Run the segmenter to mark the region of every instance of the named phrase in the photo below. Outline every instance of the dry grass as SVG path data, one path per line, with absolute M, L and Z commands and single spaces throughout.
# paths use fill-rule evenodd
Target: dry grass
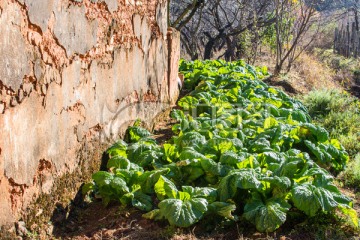
M 335 71 L 334 80 L 344 86 L 348 88 L 356 81 L 356 77 L 355 73 L 359 71 L 360 67 L 360 60 L 353 58 L 347 58 L 338 54 L 334 53 L 332 49 L 322 49 L 314 48 L 314 55 L 322 62 Z
M 342 88 L 337 79 L 337 75 L 334 70 L 333 70 L 311 53 L 304 52 L 295 62 L 289 73 L 284 73 L 279 76 L 275 81 L 282 82 L 286 82 L 290 85 L 295 89 L 297 93 L 306 93 L 314 89 L 335 89 Z M 270 72 L 272 72 L 276 63 L 274 55 L 269 53 L 269 49 L 263 48 L 263 52 L 259 56 L 259 57 L 255 63 L 255 65 L 260 66 L 268 66 Z
M 293 68 L 290 72 L 290 76 L 300 83 L 293 83 L 296 85 L 302 85 L 304 89 L 300 92 L 307 92 L 314 89 L 338 89 L 342 87 L 334 80 L 335 76 L 335 72 L 317 59 L 317 58 L 313 56 L 308 53 L 304 52 L 297 60 L 294 64 Z

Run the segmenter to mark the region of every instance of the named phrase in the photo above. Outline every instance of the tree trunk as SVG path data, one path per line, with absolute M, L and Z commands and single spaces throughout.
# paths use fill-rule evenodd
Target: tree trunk
M 277 63 L 275 67 L 274 74 L 272 74 L 276 77 L 279 76 L 283 67 L 283 65 L 284 61 L 280 60 L 282 61 L 279 61 L 279 63 Z
M 358 11 L 356 6 L 353 10 L 354 11 L 355 21 L 356 31 L 358 32 L 360 29 L 359 30 L 359 26 Z
M 191 54 L 191 60 L 193 61 L 198 59 L 199 57 L 197 52 L 195 52 Z
M 235 59 L 235 48 L 233 40 L 234 41 L 233 39 L 232 41 L 230 37 L 226 37 L 226 41 L 227 49 L 226 48 L 225 54 L 224 56 L 226 61 L 231 61 Z
M 209 40 L 207 44 L 205 45 L 204 54 L 204 60 L 206 60 L 211 59 L 212 55 L 212 53 L 215 43 L 215 38 L 209 38 Z

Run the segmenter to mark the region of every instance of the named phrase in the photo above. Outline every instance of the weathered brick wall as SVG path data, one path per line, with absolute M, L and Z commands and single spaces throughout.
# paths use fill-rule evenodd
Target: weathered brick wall
M 170 70 L 169 66 L 175 67 L 178 59 L 178 34 L 170 32 L 167 36 L 167 0 L 0 0 L 0 194 L 0 225 L 16 220 L 27 206 L 42 194 L 50 193 L 56 179 L 79 168 L 79 152 L 84 144 L 100 137 L 101 141 L 118 136 L 126 124 L 137 118 L 141 118 L 148 123 L 174 100 L 177 94 L 175 69 Z

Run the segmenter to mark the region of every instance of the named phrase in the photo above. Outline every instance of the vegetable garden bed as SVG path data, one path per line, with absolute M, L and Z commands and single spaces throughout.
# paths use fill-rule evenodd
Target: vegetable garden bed
M 144 211 L 143 217 L 156 220 L 166 220 L 172 225 L 180 227 L 188 227 L 204 219 L 217 217 L 220 224 L 226 222 L 246 221 L 253 224 L 261 232 L 272 232 L 284 224 L 288 216 L 295 213 L 299 215 L 312 217 L 326 213 L 334 214 L 337 209 L 351 221 L 354 226 L 358 228 L 358 219 L 350 198 L 342 194 L 334 184 L 334 178 L 329 172 L 337 173 L 345 168 L 348 158 L 346 151 L 336 139 L 330 139 L 327 130 L 313 124 L 303 104 L 281 91 L 268 86 L 261 80 L 268 76 L 267 68 L 255 68 L 242 61 L 233 62 L 215 61 L 198 61 L 192 62 L 180 61 L 180 71 L 185 75 L 185 87 L 193 92 L 179 100 L 178 104 L 182 109 L 173 111 L 171 116 L 179 122 L 173 126 L 174 135 L 167 143 L 160 145 L 152 138 L 150 132 L 136 125 L 128 129 L 127 139 L 119 141 L 107 150 L 110 158 L 107 164 L 109 171 L 99 171 L 93 175 L 93 181 L 84 186 L 83 191 L 92 193 L 106 205 L 113 201 L 134 207 Z

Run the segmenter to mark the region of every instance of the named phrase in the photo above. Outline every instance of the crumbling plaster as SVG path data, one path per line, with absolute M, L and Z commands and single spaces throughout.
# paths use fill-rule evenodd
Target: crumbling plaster
M 176 82 L 177 71 L 168 67 L 177 68 L 179 49 L 171 49 L 171 45 L 178 48 L 178 44 L 168 44 L 179 35 L 168 34 L 166 1 L 156 0 L 106 0 L 102 1 L 84 0 L 0 0 L 0 130 L 0 225 L 16 220 L 28 205 L 41 194 L 50 192 L 55 178 L 74 171 L 78 166 L 79 160 L 77 156 L 84 142 L 98 137 L 102 141 L 114 139 L 122 133 L 126 124 L 137 118 L 150 122 L 157 114 L 170 106 L 174 101 L 178 93 Z

